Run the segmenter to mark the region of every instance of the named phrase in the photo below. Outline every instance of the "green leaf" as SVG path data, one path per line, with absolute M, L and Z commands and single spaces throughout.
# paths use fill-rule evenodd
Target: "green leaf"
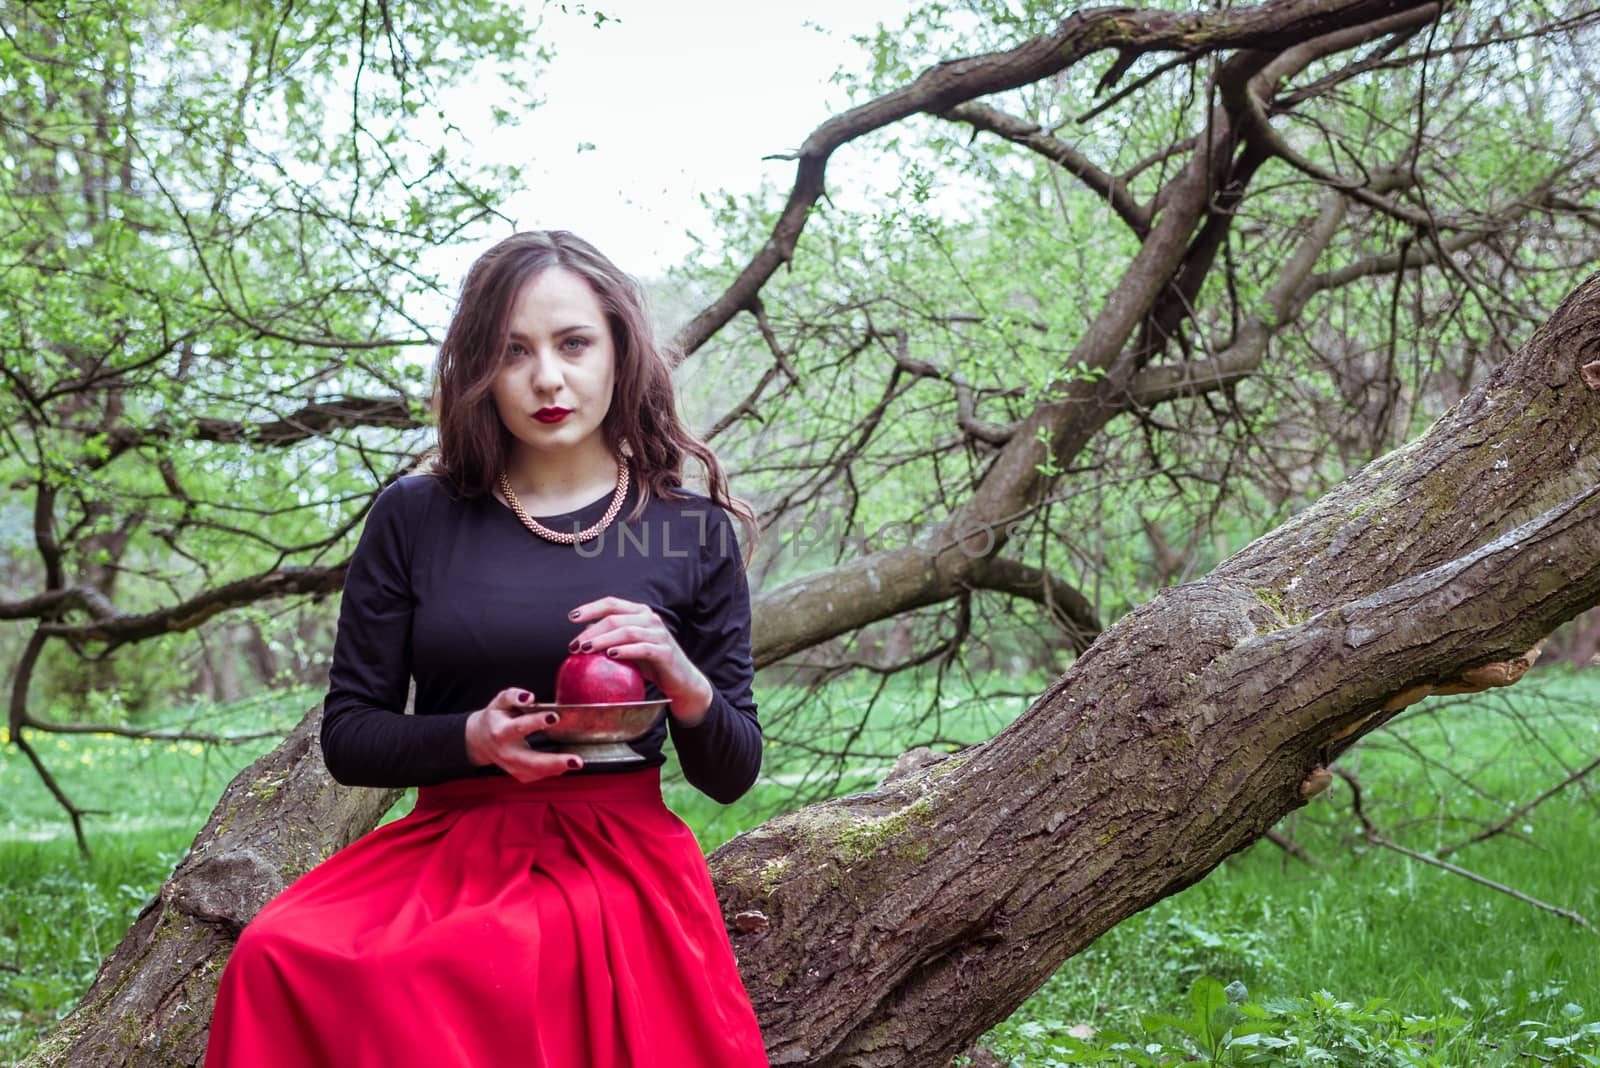
M 1214 1030 L 1214 1021 L 1219 1010 L 1230 1008 L 1223 984 L 1211 976 L 1201 976 L 1195 980 L 1190 989 L 1189 996 L 1192 1013 L 1193 1033 L 1203 1038 L 1209 1048 L 1215 1049 L 1220 1035 Z

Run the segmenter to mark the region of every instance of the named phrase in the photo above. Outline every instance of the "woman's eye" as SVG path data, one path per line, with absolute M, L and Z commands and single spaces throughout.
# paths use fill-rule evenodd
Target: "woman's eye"
M 567 338 L 563 341 L 562 346 L 566 351 L 581 351 L 589 346 L 589 339 L 582 337 L 575 336 Z
M 528 351 L 526 347 L 520 343 L 512 342 L 507 346 L 507 355 L 513 358 L 520 358 L 527 355 Z

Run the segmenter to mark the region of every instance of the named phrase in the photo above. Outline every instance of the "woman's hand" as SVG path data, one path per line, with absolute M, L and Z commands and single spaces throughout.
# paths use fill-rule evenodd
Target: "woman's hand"
M 470 761 L 477 766 L 498 765 L 519 782 L 527 783 L 582 768 L 582 760 L 574 754 L 540 752 L 528 747 L 526 736 L 553 725 L 559 718 L 555 713 L 527 711 L 534 702 L 533 694 L 523 689 L 509 688 L 500 692 L 484 708 L 471 713 L 466 722 L 466 746 Z
M 601 653 L 631 663 L 668 698 L 673 719 L 686 726 L 696 726 L 703 720 L 714 698 L 713 688 L 702 672 L 691 662 L 659 615 L 649 606 L 615 597 L 607 597 L 578 606 L 568 616 L 575 622 L 587 624 L 569 646 L 571 652 Z

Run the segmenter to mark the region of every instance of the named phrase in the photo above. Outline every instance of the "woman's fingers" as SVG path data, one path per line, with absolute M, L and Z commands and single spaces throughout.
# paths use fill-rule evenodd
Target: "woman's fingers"
M 569 644 L 569 652 L 600 652 L 618 640 L 618 632 L 631 631 L 636 634 L 643 632 L 670 636 L 670 631 L 655 613 L 647 608 L 640 611 L 611 615 L 597 619 L 575 636 Z
M 673 639 L 664 626 L 650 620 L 641 620 L 630 623 L 620 623 L 573 640 L 577 646 L 576 651 L 603 653 L 615 645 L 641 642 L 664 645 Z
M 569 644 L 569 652 L 602 654 L 631 663 L 668 698 L 674 715 L 680 722 L 695 723 L 701 720 L 713 697 L 711 686 L 703 673 L 691 661 L 657 611 L 649 606 L 615 597 L 604 597 L 574 608 L 568 615 L 574 622 L 587 624 Z
M 532 692 L 521 688 L 513 687 L 502 690 L 491 699 L 486 708 L 515 714 L 523 711 L 530 707 L 535 701 L 535 696 Z
M 586 651 L 631 663 L 650 681 L 666 689 L 675 675 L 682 674 L 689 666 L 688 659 L 682 652 L 672 635 L 662 625 L 619 627 L 591 640 Z
M 540 752 L 530 748 L 527 741 L 528 736 L 556 724 L 560 716 L 552 712 L 534 712 L 508 718 L 503 725 L 508 737 L 499 765 L 519 781 L 528 782 L 577 770 L 582 767 L 582 760 L 574 754 Z
M 620 641 L 617 632 L 624 628 L 633 628 L 664 636 L 670 641 L 671 633 L 654 609 L 648 605 L 610 596 L 578 606 L 568 614 L 574 622 L 586 624 L 569 644 L 569 652 L 601 652 Z
M 569 619 L 575 622 L 584 622 L 618 613 L 649 612 L 648 606 L 613 596 L 608 596 L 577 606 L 569 612 Z
M 527 745 L 528 736 L 559 723 L 559 715 L 549 711 L 532 711 L 533 695 L 525 690 L 514 688 L 500 692 L 486 707 L 469 716 L 466 725 L 466 746 L 470 760 L 477 766 L 496 765 L 523 783 L 575 770 L 582 766 L 581 759 L 572 754 L 536 752 Z
M 522 753 L 508 755 L 508 760 L 499 765 L 520 782 L 530 782 L 575 771 L 582 767 L 582 760 L 573 754 L 540 752 L 528 749 L 524 743 Z
M 513 715 L 508 715 L 493 728 L 499 737 L 508 742 L 525 742 L 528 735 L 548 728 L 559 722 L 559 713 L 544 711 L 539 711 Z

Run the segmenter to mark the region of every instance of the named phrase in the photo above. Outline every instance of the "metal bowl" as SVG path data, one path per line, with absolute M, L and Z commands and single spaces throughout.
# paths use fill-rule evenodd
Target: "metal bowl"
M 669 703 L 664 698 L 645 701 L 596 704 L 535 703 L 530 711 L 555 712 L 560 718 L 556 724 L 539 732 L 541 737 L 580 757 L 587 763 L 638 761 L 641 757 L 624 743 L 641 738 L 653 727 Z

